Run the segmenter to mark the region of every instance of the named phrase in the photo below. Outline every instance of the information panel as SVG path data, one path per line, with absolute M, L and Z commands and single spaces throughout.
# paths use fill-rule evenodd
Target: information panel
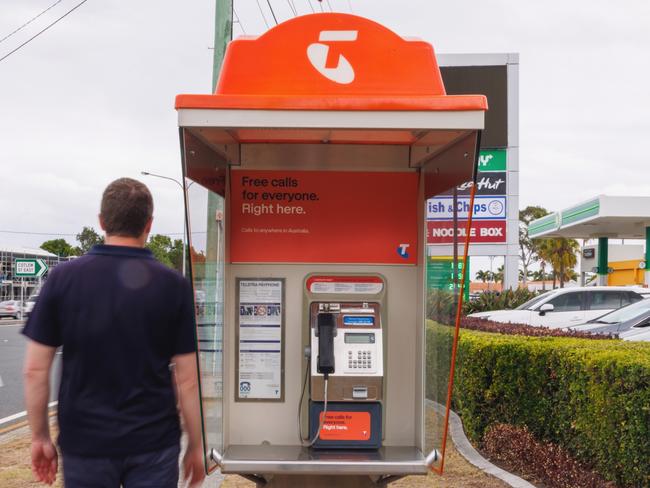
M 237 328 L 236 401 L 284 401 L 284 353 L 283 349 L 284 329 L 284 279 L 276 278 L 237 278 Z
M 271 262 L 282 263 L 320 263 L 417 264 L 417 248 L 418 174 L 409 172 L 359 172 L 236 170 L 231 174 L 231 262 L 238 263 Z

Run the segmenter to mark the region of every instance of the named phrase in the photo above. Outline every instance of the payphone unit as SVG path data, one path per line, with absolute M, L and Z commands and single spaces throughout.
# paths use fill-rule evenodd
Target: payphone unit
M 319 297 L 308 304 L 310 351 L 309 373 L 310 377 L 309 430 L 312 447 L 332 449 L 376 449 L 381 447 L 384 397 L 384 347 L 381 302 L 368 300 L 352 301 L 353 296 L 341 292 L 338 300 L 324 300 Z

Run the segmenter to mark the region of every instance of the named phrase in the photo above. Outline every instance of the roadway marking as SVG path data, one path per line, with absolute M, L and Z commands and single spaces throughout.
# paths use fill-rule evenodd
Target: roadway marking
M 27 411 L 23 411 L 0 419 L 0 426 L 7 423 L 20 419 L 27 416 Z M 58 405 L 58 401 L 56 401 L 48 403 L 48 408 L 54 407 Z

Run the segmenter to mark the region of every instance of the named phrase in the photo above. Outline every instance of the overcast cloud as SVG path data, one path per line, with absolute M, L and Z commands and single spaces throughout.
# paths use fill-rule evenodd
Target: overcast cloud
M 179 93 L 206 93 L 210 91 L 214 8 L 213 1 L 144 1 L 90 0 L 56 26 L 0 64 L 0 230 L 75 234 L 85 225 L 96 225 L 100 193 L 108 182 L 123 175 L 139 178 L 151 187 L 156 203 L 154 232 L 182 234 L 181 190 L 174 183 L 140 176 L 142 169 L 180 179 L 180 164 L 174 96 Z M 329 0 L 334 10 L 353 12 L 384 24 L 403 36 L 418 36 L 432 43 L 437 52 L 520 52 L 520 207 L 535 203 L 554 211 L 600 193 L 649 195 L 647 138 L 650 131 L 650 89 L 650 1 L 569 1 L 530 2 L 504 1 L 453 1 Z M 0 5 L 0 39 L 50 4 L 52 0 L 1 0 Z M 262 33 L 266 28 L 255 0 L 234 0 L 241 26 L 235 25 L 235 35 Z M 0 46 L 0 57 L 77 3 L 66 0 Z M 50 237 L 0 233 L 0 244 L 36 246 Z M 272 0 L 280 21 L 292 15 L 288 0 Z M 292 0 L 301 14 L 310 12 L 307 0 Z M 272 20 L 268 7 L 264 12 L 270 25 Z

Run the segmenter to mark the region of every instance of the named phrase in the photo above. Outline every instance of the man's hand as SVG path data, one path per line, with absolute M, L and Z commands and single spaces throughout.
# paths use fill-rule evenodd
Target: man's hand
M 201 447 L 191 448 L 188 447 L 183 458 L 183 479 L 189 482 L 189 487 L 195 487 L 200 485 L 203 481 L 205 477 L 203 453 Z
M 50 439 L 48 410 L 49 386 L 49 375 L 56 348 L 48 346 L 29 340 L 27 344 L 24 366 L 24 377 L 25 399 L 30 427 L 32 432 L 32 444 L 31 448 L 32 470 L 36 479 L 47 484 L 51 484 L 55 481 L 58 464 L 58 457 L 56 449 Z
M 36 480 L 50 485 L 55 482 L 58 466 L 58 455 L 56 449 L 51 440 L 39 440 L 32 440 L 31 450 L 32 470 Z

